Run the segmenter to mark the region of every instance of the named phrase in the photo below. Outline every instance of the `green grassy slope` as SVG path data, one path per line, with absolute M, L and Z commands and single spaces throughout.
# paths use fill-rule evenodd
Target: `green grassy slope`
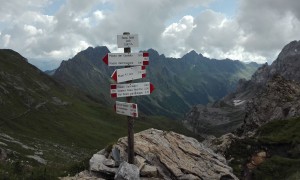
M 0 161 L 0 177 L 8 177 L 12 179 L 27 178 L 53 178 L 68 173 L 71 165 L 82 161 L 109 144 L 117 141 L 117 139 L 127 134 L 127 121 L 126 117 L 115 114 L 112 107 L 105 107 L 85 94 L 73 89 L 63 86 L 33 66 L 27 63 L 25 59 L 16 52 L 9 50 L 0 50 L 0 147 L 8 152 L 10 161 Z M 174 131 L 191 136 L 193 135 L 183 128 L 179 122 L 175 122 L 162 117 L 143 117 L 135 120 L 135 132 L 150 128 L 154 128 Z M 28 156 L 37 156 L 47 161 L 47 165 L 42 165 Z
M 248 161 L 250 156 L 256 151 L 262 149 L 266 149 L 269 155 L 265 162 L 256 168 L 253 173 L 253 179 L 288 179 L 295 180 L 300 178 L 300 118 L 295 118 L 297 119 L 283 120 L 271 122 L 261 127 L 258 132 L 254 138 L 249 138 L 235 142 L 228 151 L 226 156 L 235 158 L 229 163 L 233 168 L 236 175 L 241 177 L 241 172 L 244 164 Z

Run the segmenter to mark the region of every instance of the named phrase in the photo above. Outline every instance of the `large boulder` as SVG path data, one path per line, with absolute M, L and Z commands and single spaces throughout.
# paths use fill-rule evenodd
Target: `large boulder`
M 127 143 L 127 137 L 120 138 L 117 143 L 111 147 L 100 151 L 96 154 L 94 154 L 90 161 L 90 171 L 101 178 L 130 179 L 180 179 L 184 180 L 199 179 L 238 179 L 232 172 L 232 168 L 226 164 L 226 159 L 221 155 L 215 153 L 210 149 L 195 139 L 173 132 L 168 132 L 154 129 L 153 128 L 134 134 L 135 150 L 135 161 L 134 165 L 126 163 L 128 157 L 127 152 L 128 148 Z M 120 165 L 116 161 L 122 162 Z
M 146 161 L 145 167 L 149 170 L 155 171 L 153 167 L 154 165 L 157 169 L 157 173 L 152 173 L 156 176 L 155 178 L 159 177 L 165 179 L 187 179 L 184 177 L 194 177 L 200 179 L 219 179 L 223 176 L 232 177 L 232 179 L 236 179 L 235 175 L 232 173 L 232 169 L 227 165 L 224 157 L 214 153 L 213 151 L 197 141 L 196 139 L 184 136 L 173 132 L 169 132 L 153 129 L 149 129 L 136 134 L 135 135 L 135 155 L 145 159 Z M 127 160 L 127 136 L 118 140 L 117 144 L 114 145 L 114 148 L 119 148 L 121 159 Z M 146 173 L 148 177 L 151 173 Z

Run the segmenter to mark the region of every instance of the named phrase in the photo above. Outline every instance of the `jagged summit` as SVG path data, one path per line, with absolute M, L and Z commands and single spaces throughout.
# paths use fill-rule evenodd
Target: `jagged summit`
M 286 45 L 281 52 L 278 57 L 278 59 L 282 60 L 288 57 L 299 55 L 300 55 L 300 40 L 298 41 L 293 41 Z
M 182 59 L 198 59 L 203 58 L 202 54 L 198 54 L 195 50 L 192 50 L 186 54 L 182 56 Z

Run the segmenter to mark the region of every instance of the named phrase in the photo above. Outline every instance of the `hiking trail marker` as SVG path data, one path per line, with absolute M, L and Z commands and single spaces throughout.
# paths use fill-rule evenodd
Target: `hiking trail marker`
M 138 35 L 136 34 L 132 35 L 128 34 L 125 34 L 121 35 L 117 35 L 117 42 L 118 48 L 123 48 L 138 47 Z
M 136 67 L 132 67 L 120 69 L 115 70 L 111 77 L 112 77 L 113 81 L 114 80 L 118 83 L 132 80 L 144 78 L 146 77 L 146 67 L 144 66 L 134 66 Z
M 148 95 L 152 93 L 154 89 L 154 85 L 149 82 L 144 82 L 140 83 L 136 83 L 120 84 L 111 84 L 111 97 L 113 98 L 126 97 L 139 96 L 144 95 Z
M 139 66 L 148 65 L 149 63 L 149 53 L 147 52 L 141 52 L 139 53 L 109 53 L 103 58 L 103 62 L 107 64 L 109 66 Z
M 138 111 L 137 104 L 131 103 L 122 102 L 116 101 L 116 103 L 114 107 L 117 114 L 118 114 L 134 117 L 138 117 Z
M 149 65 L 149 53 L 147 52 L 131 53 L 131 47 L 138 47 L 138 35 L 136 34 L 132 35 L 128 32 L 124 32 L 123 35 L 117 35 L 117 42 L 118 48 L 124 48 L 124 53 L 109 53 L 102 59 L 104 63 L 110 66 L 125 66 L 125 68 L 120 69 L 116 69 L 110 77 L 118 83 L 127 82 L 123 84 L 111 84 L 110 91 L 112 98 L 126 97 L 127 102 L 122 102 L 116 101 L 114 108 L 117 114 L 126 115 L 128 122 L 128 163 L 133 164 L 134 162 L 134 129 L 133 131 L 134 123 L 134 118 L 138 116 L 138 105 L 130 102 L 133 96 L 150 95 L 154 89 L 154 85 L 149 82 L 132 83 L 132 80 L 140 79 L 146 77 L 146 66 Z

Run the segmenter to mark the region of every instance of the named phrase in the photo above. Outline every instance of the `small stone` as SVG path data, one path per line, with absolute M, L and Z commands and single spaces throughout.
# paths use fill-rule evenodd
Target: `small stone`
M 115 174 L 115 173 L 117 169 L 115 168 L 108 167 L 108 166 L 104 164 L 109 164 L 109 166 L 112 160 L 111 161 L 107 159 L 106 159 L 104 155 L 96 154 L 94 154 L 92 158 L 91 158 L 89 162 L 90 164 L 90 170 L 93 171 L 101 172 L 107 174 Z
M 117 180 L 137 180 L 141 179 L 139 177 L 140 175 L 138 167 L 132 164 L 130 164 L 126 162 L 122 162 L 119 167 L 117 171 L 114 179 Z
M 140 171 L 143 167 L 144 165 L 145 167 L 145 161 L 146 161 L 143 157 L 139 156 L 135 156 L 134 163 L 135 161 L 135 165 L 139 168 Z
M 261 151 L 257 153 L 257 156 L 262 157 L 267 157 L 267 155 L 265 151 Z
M 179 176 L 179 180 L 199 180 L 200 178 L 191 174 L 186 174 L 180 177 Z
M 141 173 L 140 171 L 141 176 L 146 177 L 157 177 L 157 168 L 155 166 L 145 165 L 144 166 L 141 170 Z

